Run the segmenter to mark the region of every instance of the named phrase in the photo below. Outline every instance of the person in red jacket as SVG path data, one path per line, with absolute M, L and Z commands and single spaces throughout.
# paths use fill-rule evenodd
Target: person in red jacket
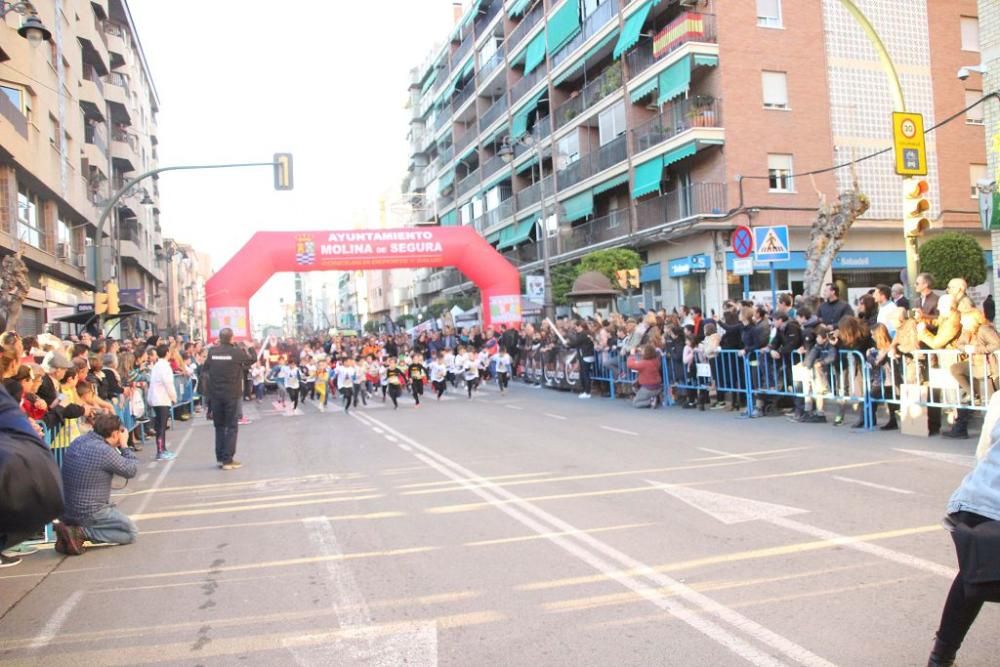
M 662 402 L 662 393 L 663 389 L 660 358 L 656 348 L 651 345 L 646 345 L 640 348 L 640 356 L 630 357 L 627 362 L 628 368 L 637 372 L 638 376 L 637 380 L 639 387 L 632 401 L 634 408 L 653 408 Z

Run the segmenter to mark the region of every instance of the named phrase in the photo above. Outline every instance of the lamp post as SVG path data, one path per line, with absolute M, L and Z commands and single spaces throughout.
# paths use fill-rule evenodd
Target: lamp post
M 50 40 L 52 34 L 44 25 L 38 16 L 37 11 L 32 3 L 27 1 L 19 2 L 12 2 L 4 0 L 0 0 L 0 20 L 4 19 L 8 13 L 13 12 L 20 14 L 25 17 L 17 31 L 19 35 L 27 40 L 32 47 L 38 47 L 41 42 Z
M 538 155 L 540 200 L 541 210 L 541 238 L 544 284 L 543 314 L 545 318 L 554 319 L 554 306 L 552 289 L 551 267 L 548 238 L 548 226 L 546 212 L 546 202 L 544 190 L 544 167 L 541 143 L 535 144 L 531 134 L 526 134 L 521 137 L 512 141 L 529 148 L 534 144 Z M 513 160 L 514 152 L 511 142 L 512 138 L 508 135 L 504 140 L 497 154 L 505 163 L 509 163 Z

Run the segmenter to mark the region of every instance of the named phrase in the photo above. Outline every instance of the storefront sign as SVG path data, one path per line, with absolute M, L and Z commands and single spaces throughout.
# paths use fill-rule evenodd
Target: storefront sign
M 707 272 L 709 264 L 709 259 L 707 255 L 699 254 L 673 260 L 670 260 L 668 264 L 668 275 L 673 278 L 686 276 L 692 274 L 703 273 Z

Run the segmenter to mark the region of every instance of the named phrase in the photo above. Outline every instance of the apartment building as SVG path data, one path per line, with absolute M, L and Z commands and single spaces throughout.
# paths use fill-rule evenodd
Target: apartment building
M 407 182 L 424 224 L 471 225 L 524 272 L 541 271 L 543 230 L 552 263 L 566 262 L 600 247 L 630 246 L 643 253 L 642 290 L 646 306 L 700 305 L 708 310 L 745 291 L 742 279 L 734 275 L 730 233 L 737 224 L 790 226 L 790 261 L 774 265 L 779 289 L 800 290 L 809 228 L 822 191 L 831 200 L 853 180 L 848 168 L 800 176 L 859 158 L 891 145 L 892 98 L 878 58 L 859 27 L 838 1 L 796 2 L 789 0 L 497 0 L 473 1 L 426 63 L 414 70 L 410 88 L 411 162 Z M 958 81 L 957 67 L 976 63 L 976 1 L 862 0 L 858 3 L 879 29 L 901 75 L 908 110 L 923 112 L 926 128 L 963 108 L 982 91 L 978 80 Z M 901 224 L 902 189 L 889 154 L 856 164 L 860 188 L 872 198 L 872 209 L 855 227 L 832 272 L 854 289 L 898 281 L 905 264 Z M 979 107 L 927 137 L 934 230 L 962 228 L 982 237 L 972 185 L 986 164 L 981 112 Z M 446 294 L 470 288 L 455 272 L 442 272 L 436 279 Z M 769 273 L 760 265 L 746 287 L 753 292 L 769 289 Z
M 198 251 L 192 246 L 166 237 L 163 242 L 165 261 L 165 296 L 163 306 L 160 310 L 157 324 L 162 333 L 200 339 L 207 328 L 207 315 L 205 297 L 205 283 L 212 275 L 211 261 L 208 255 Z
M 128 178 L 156 165 L 158 98 L 125 0 L 57 0 L 34 3 L 40 19 L 51 33 L 51 40 L 34 47 L 16 33 L 22 17 L 11 11 L 0 24 L 0 156 L 0 253 L 22 249 L 29 269 L 32 289 L 16 329 L 31 334 L 53 324 L 55 318 L 93 301 L 95 248 L 99 243 L 112 248 L 103 252 L 102 278 L 117 276 L 123 300 L 152 310 L 154 314 L 135 323 L 141 330 L 153 325 L 163 282 L 162 260 L 157 259 L 162 246 L 158 219 L 159 193 L 155 180 L 129 193 L 114 210 L 99 241 L 97 226 L 102 205 Z

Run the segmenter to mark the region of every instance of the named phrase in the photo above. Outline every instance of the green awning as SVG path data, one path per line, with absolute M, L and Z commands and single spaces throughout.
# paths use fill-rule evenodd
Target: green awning
M 609 44 L 612 40 L 616 39 L 618 32 L 617 28 L 616 28 L 597 44 L 593 47 L 584 55 L 583 59 L 588 60 L 594 56 L 598 52 Z
M 531 167 L 538 163 L 538 156 L 536 151 L 529 159 L 515 167 L 515 173 L 520 174 L 527 170 Z
M 473 153 L 478 148 L 477 144 L 472 143 L 461 152 L 456 159 L 458 161 L 462 161 Z M 475 131 L 473 130 L 466 130 L 469 131 Z
M 501 230 L 500 235 L 500 241 L 498 249 L 504 249 L 512 247 L 527 240 L 532 236 L 538 216 L 532 215 L 524 220 L 520 221 Z
M 454 226 L 458 225 L 458 218 L 456 209 L 452 209 L 446 213 L 442 214 L 439 219 L 439 225 L 443 227 L 444 226 Z
M 593 190 L 587 190 L 562 202 L 564 213 L 564 221 L 571 222 L 584 218 L 593 214 L 594 208 Z
M 454 170 L 449 170 L 439 175 L 438 188 L 439 192 L 442 192 L 452 185 L 454 181 L 455 174 Z
M 483 184 L 481 187 L 481 191 L 485 194 L 499 183 L 503 181 L 511 178 L 511 174 L 509 165 L 506 165 L 501 168 L 487 180 Z
M 630 91 L 630 100 L 634 103 L 649 95 L 656 90 L 659 82 L 658 78 L 655 76 L 648 81 L 638 86 Z
M 593 195 L 599 195 L 617 186 L 628 182 L 629 178 L 629 174 L 627 172 L 615 177 L 598 185 L 593 188 Z
M 510 134 L 508 125 L 502 125 L 487 138 L 481 143 L 485 146 L 491 144 L 500 136 Z
M 425 79 L 423 84 L 421 88 L 421 95 L 425 95 L 432 86 L 437 78 L 438 71 L 439 71 L 437 67 L 432 67 L 429 75 Z
M 644 195 L 659 189 L 664 165 L 663 156 L 657 157 L 636 165 L 632 193 L 633 200 Z
M 705 66 L 714 67 L 718 65 L 719 57 L 715 55 L 701 54 L 693 54 L 693 67 Z
M 667 153 L 662 156 L 663 166 L 666 167 L 687 157 L 694 155 L 697 151 L 696 141 L 692 141 Z
M 473 71 L 474 65 L 474 60 L 470 55 L 470 57 L 461 71 L 458 77 L 459 80 L 465 77 Z
M 579 72 L 584 66 L 585 62 L 585 58 L 581 58 L 574 63 L 565 71 L 553 79 L 553 85 L 558 86 Z
M 613 58 L 617 59 L 628 49 L 637 43 L 644 23 L 653 4 L 653 0 L 647 0 L 643 6 L 637 11 L 628 17 L 625 23 L 624 27 L 613 52 Z
M 531 3 L 532 0 L 515 0 L 508 9 L 508 17 L 514 18 L 523 14 Z
M 539 64 L 545 61 L 546 50 L 545 31 L 543 30 L 536 35 L 528 45 L 525 51 L 526 55 L 524 75 L 530 74 Z
M 549 54 L 554 54 L 581 31 L 580 12 L 580 3 L 576 0 L 566 0 L 561 8 L 551 15 L 547 23 L 548 43 Z
M 528 117 L 532 111 L 534 111 L 542 97 L 548 93 L 547 88 L 543 88 L 543 90 L 522 104 L 514 113 L 512 121 L 511 136 L 515 140 L 527 132 Z
M 496 243 L 500 240 L 502 230 L 499 230 L 490 234 L 485 237 L 486 241 L 492 245 Z
M 659 92 L 657 100 L 657 104 L 661 106 L 665 103 L 687 92 L 690 88 L 691 74 L 690 57 L 684 57 L 660 73 L 659 78 Z
M 524 43 L 519 50 L 509 56 L 510 66 L 518 66 L 522 64 L 525 59 L 528 44 Z

